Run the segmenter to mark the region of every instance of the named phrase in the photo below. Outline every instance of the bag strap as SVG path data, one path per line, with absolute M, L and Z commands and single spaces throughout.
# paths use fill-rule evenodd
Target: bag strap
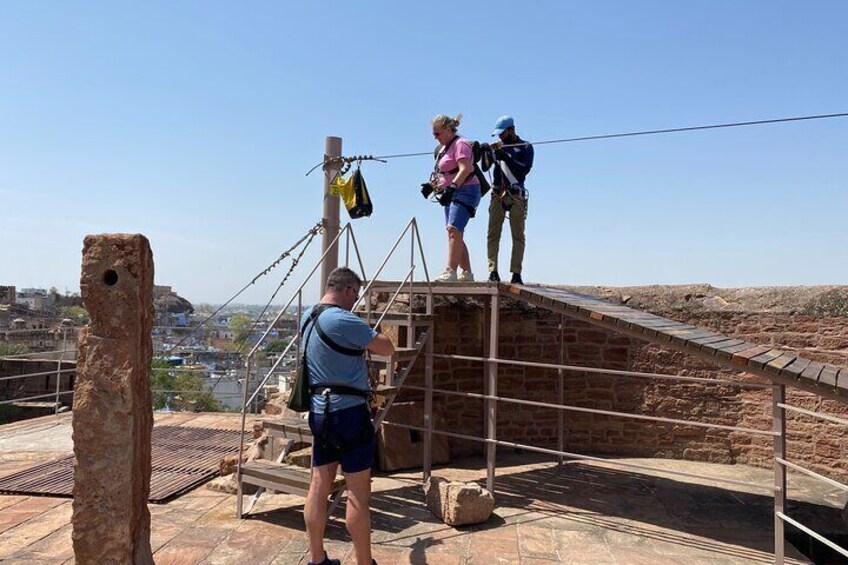
M 321 313 L 331 308 L 341 308 L 333 304 L 319 304 L 314 307 L 309 319 L 303 326 L 303 331 L 306 332 L 306 325 L 311 321 L 314 329 L 325 344 L 336 352 L 344 355 L 357 357 L 364 354 L 364 349 L 356 349 L 348 348 L 337 343 L 325 333 L 318 320 Z
M 501 170 L 506 177 L 512 186 L 513 185 L 519 184 L 516 178 L 505 162 L 501 160 L 498 160 L 498 164 Z
M 435 158 L 434 171 L 438 173 L 447 174 L 454 174 L 452 173 L 442 173 L 439 168 L 439 162 L 447 153 L 456 140 L 461 136 L 455 135 L 452 139 L 444 149 L 435 153 Z

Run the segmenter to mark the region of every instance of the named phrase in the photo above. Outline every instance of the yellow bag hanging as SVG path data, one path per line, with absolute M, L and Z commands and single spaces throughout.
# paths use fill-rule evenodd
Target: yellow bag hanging
M 355 195 L 353 179 L 353 175 L 352 175 L 346 179 L 339 173 L 332 182 L 330 186 L 330 193 L 336 195 L 340 196 L 345 206 L 348 210 L 355 206 Z
M 350 176 L 346 179 L 340 174 L 333 180 L 330 186 L 330 192 L 341 197 L 350 216 L 353 219 L 370 216 L 373 211 L 373 205 L 370 198 L 364 178 L 359 168 Z

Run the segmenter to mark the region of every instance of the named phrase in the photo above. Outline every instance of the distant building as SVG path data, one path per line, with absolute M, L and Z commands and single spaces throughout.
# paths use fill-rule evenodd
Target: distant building
M 32 310 L 44 311 L 52 308 L 53 304 L 53 298 L 46 289 L 30 288 L 20 289 L 16 296 L 16 303 L 22 305 L 26 305 Z
M 11 305 L 16 303 L 16 299 L 17 295 L 15 286 L 0 286 L 0 305 Z

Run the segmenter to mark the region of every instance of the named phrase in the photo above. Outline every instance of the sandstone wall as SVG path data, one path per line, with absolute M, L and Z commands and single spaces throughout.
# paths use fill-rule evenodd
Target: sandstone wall
M 721 370 L 703 360 L 606 331 L 566 317 L 560 330 L 560 315 L 511 300 L 502 300 L 499 349 L 501 358 L 560 363 L 560 348 L 565 364 L 755 382 L 752 376 Z M 725 386 L 566 372 L 564 376 L 564 404 L 767 430 L 771 428 L 771 391 Z M 565 412 L 565 450 L 579 453 L 678 458 L 771 467 L 771 437 L 742 433 L 571 412 Z M 848 365 L 848 317 L 841 315 L 813 315 L 790 308 L 771 308 L 762 312 L 679 307 L 687 293 L 680 291 L 679 300 L 645 301 L 637 306 L 654 313 L 756 343 L 782 345 L 814 360 Z M 837 479 L 848 480 L 848 428 L 792 414 L 788 424 L 788 458 Z M 485 321 L 483 302 L 471 299 L 437 301 L 436 353 L 483 355 L 483 329 Z M 498 410 L 498 438 L 547 448 L 557 445 L 557 410 L 500 403 Z M 558 376 L 556 370 L 501 366 L 499 370 L 499 396 L 556 403 Z M 480 437 L 483 433 L 483 401 L 435 394 L 434 402 L 447 418 L 447 430 Z M 482 363 L 438 359 L 435 363 L 435 388 L 483 393 L 484 376 Z M 789 403 L 848 417 L 848 405 L 790 389 L 787 393 Z M 454 457 L 483 452 L 481 444 L 451 439 L 451 452 Z M 420 366 L 407 382 L 424 385 Z M 402 399 L 420 399 L 422 394 L 405 390 Z

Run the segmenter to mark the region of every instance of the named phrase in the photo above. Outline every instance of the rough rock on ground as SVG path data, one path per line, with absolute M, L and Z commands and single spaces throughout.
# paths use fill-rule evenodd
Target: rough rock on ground
M 435 516 L 452 526 L 483 523 L 488 520 L 494 509 L 494 499 L 491 493 L 475 483 L 452 482 L 445 479 L 431 476 L 424 488 L 427 506 Z
M 242 462 L 251 461 L 264 458 L 265 452 L 269 438 L 268 434 L 264 429 L 264 425 L 260 420 L 253 423 L 252 429 L 253 441 L 248 444 L 242 456 Z M 219 463 L 219 472 L 222 477 L 235 473 L 237 469 L 238 455 L 234 454 L 223 457 Z

